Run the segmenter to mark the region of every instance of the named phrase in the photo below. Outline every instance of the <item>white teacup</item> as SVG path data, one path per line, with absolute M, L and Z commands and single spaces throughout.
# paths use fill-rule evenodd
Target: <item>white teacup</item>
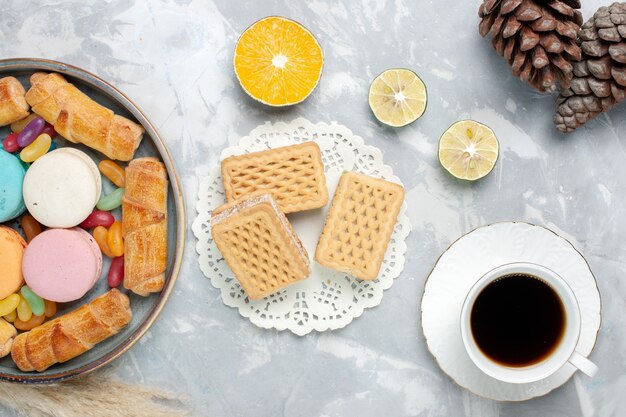
M 511 383 L 530 383 L 546 378 L 553 374 L 568 362 L 590 377 L 594 376 L 598 372 L 598 367 L 585 357 L 575 350 L 581 331 L 581 324 L 579 304 L 573 291 L 563 279 L 555 272 L 545 267 L 530 263 L 510 263 L 498 267 L 488 272 L 475 283 L 465 299 L 461 315 L 461 332 L 464 345 L 468 354 L 476 366 L 486 374 L 501 381 Z M 520 367 L 506 366 L 493 360 L 484 354 L 474 340 L 471 327 L 471 314 L 474 303 L 483 289 L 499 278 L 518 274 L 530 275 L 541 280 L 552 288 L 561 300 L 565 313 L 565 328 L 559 343 L 548 356 L 538 362 L 528 366 Z

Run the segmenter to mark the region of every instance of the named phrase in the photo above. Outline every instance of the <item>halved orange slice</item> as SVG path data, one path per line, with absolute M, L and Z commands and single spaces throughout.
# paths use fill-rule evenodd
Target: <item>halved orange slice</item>
M 234 59 L 235 72 L 242 87 L 251 97 L 265 104 L 273 106 L 285 106 L 299 103 L 308 97 L 316 86 L 320 78 L 323 65 L 323 55 L 320 45 L 312 34 L 300 24 L 284 17 L 270 16 L 258 21 L 245 30 L 237 42 Z

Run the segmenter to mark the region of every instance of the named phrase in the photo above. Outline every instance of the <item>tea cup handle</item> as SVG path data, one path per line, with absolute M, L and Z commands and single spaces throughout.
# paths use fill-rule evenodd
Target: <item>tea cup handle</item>
M 584 356 L 575 351 L 568 360 L 568 362 L 577 368 L 585 374 L 590 377 L 594 377 L 597 373 L 599 369 L 594 363 Z

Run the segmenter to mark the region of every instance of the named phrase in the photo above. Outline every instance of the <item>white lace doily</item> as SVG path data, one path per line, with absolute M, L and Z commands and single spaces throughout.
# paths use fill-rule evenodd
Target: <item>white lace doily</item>
M 196 247 L 201 270 L 221 292 L 222 299 L 226 305 L 237 308 L 242 316 L 249 318 L 252 323 L 263 328 L 288 329 L 298 335 L 305 335 L 313 330 L 322 331 L 342 328 L 363 313 L 364 309 L 376 306 L 381 302 L 384 290 L 390 288 L 403 269 L 405 261 L 406 239 L 412 227 L 406 213 L 406 203 L 402 205 L 378 279 L 371 281 L 362 281 L 348 275 L 324 267 L 316 263 L 313 258 L 317 242 L 339 178 L 343 171 L 355 171 L 400 183 L 390 167 L 384 164 L 380 150 L 365 144 L 362 138 L 353 134 L 349 129 L 334 122 L 330 124 L 320 123 L 314 124 L 305 119 L 299 118 L 289 123 L 267 123 L 254 129 L 249 135 L 241 139 L 238 145 L 225 148 L 220 158 L 309 141 L 317 142 L 322 152 L 329 192 L 329 202 L 325 208 L 292 214 L 287 216 L 309 254 L 312 273 L 308 278 L 262 300 L 250 302 L 214 243 L 210 231 L 211 211 L 226 202 L 219 165 L 214 167 L 200 183 L 197 207 L 198 215 L 193 224 L 193 231 L 198 240 Z

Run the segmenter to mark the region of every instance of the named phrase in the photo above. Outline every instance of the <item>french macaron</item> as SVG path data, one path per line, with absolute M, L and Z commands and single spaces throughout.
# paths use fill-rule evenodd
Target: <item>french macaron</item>
M 57 302 L 67 302 L 76 300 L 84 296 L 95 284 L 102 269 L 102 257 L 100 252 L 96 253 L 93 243 L 80 231 L 73 229 L 48 229 L 31 240 L 24 253 L 22 264 L 22 270 L 26 283 L 36 294 L 45 299 Z
M 44 155 L 36 160 L 27 171 L 24 179 L 23 190 L 24 202 L 31 215 L 40 223 L 51 228 L 70 228 L 78 225 L 90 214 L 100 198 L 102 184 L 100 175 L 95 175 L 98 171 L 97 167 L 91 158 L 80 150 L 67 151 L 66 148 L 60 148 Z
M 24 282 L 22 271 L 23 254 L 27 245 L 23 238 L 14 229 L 0 225 L 0 300 L 4 299 L 10 295 L 18 291 Z
M 58 149 L 61 153 L 65 152 L 73 155 L 81 159 L 90 169 L 94 177 L 98 189 L 97 192 L 98 198 L 96 201 L 96 205 L 101 195 L 102 185 L 101 174 L 96 164 L 90 156 L 81 150 L 70 147 L 64 147 Z
M 92 235 L 85 230 L 79 227 L 76 227 L 69 229 L 75 231 L 81 235 L 89 244 L 93 251 L 97 259 L 98 267 L 97 271 L 93 278 L 92 286 L 96 284 L 96 283 L 100 277 L 102 270 L 102 264 L 103 260 L 102 255 L 100 248 Z
M 0 149 L 0 223 L 16 218 L 25 211 L 25 205 L 22 192 L 23 184 L 26 171 L 19 158 L 12 154 Z

